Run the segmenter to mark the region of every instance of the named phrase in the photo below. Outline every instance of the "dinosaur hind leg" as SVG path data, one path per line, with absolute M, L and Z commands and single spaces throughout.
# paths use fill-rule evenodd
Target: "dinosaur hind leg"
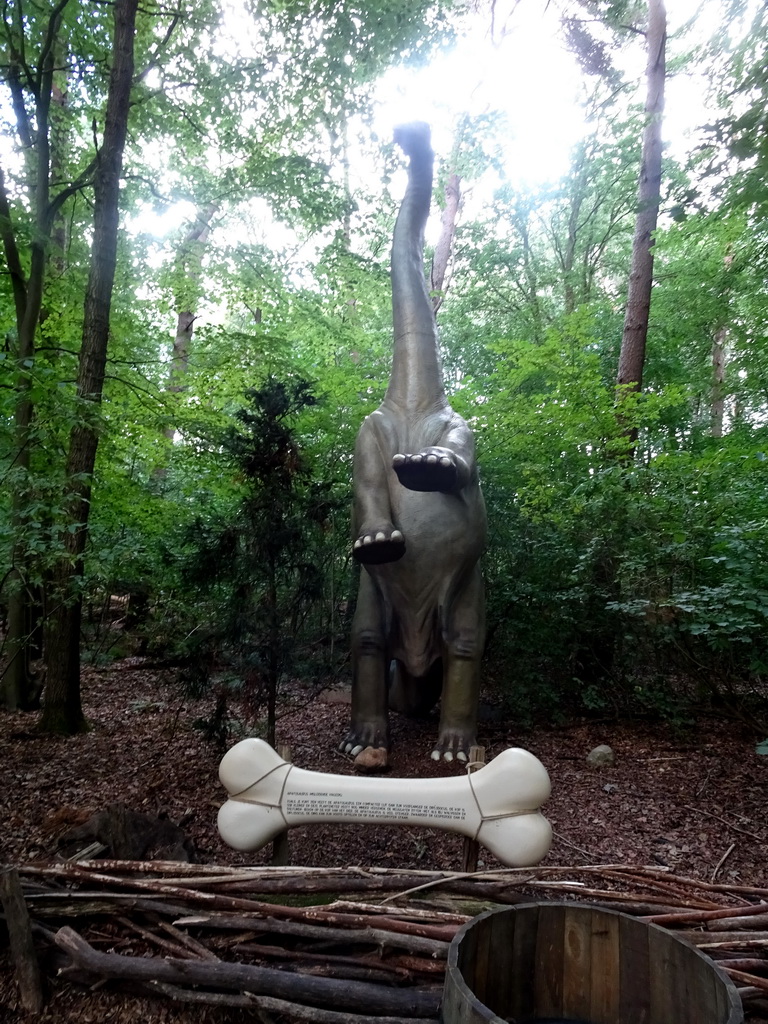
M 480 666 L 485 637 L 484 590 L 479 569 L 476 565 L 462 593 L 455 599 L 444 635 L 444 678 L 438 739 L 431 756 L 436 759 L 467 761 L 471 746 L 476 743 L 477 718 L 480 686 Z
M 378 751 L 379 755 L 374 759 L 376 767 L 384 767 L 386 763 L 386 751 L 389 746 L 387 670 L 388 665 L 386 631 L 383 612 L 378 594 L 367 572 L 362 571 L 357 606 L 352 627 L 352 712 L 350 728 L 340 743 L 339 750 L 358 759 L 369 750 Z M 365 756 L 359 763 L 363 767 L 374 767 Z

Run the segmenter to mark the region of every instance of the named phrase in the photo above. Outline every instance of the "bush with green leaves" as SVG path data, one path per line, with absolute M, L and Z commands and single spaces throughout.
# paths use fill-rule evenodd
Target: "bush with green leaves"
M 682 721 L 704 702 L 754 707 L 765 691 L 768 596 L 764 571 L 768 550 L 766 429 L 741 427 L 722 439 L 709 438 L 701 431 L 669 431 L 669 424 L 684 421 L 690 405 L 681 386 L 658 388 L 632 400 L 632 413 L 640 427 L 641 449 L 633 464 L 622 458 L 622 428 L 616 420 L 614 387 L 603 375 L 598 319 L 581 310 L 551 330 L 542 345 L 499 344 L 495 393 L 472 397 L 472 381 L 464 381 L 464 414 L 473 407 L 490 525 L 490 541 L 485 563 L 489 620 L 488 670 L 517 720 L 564 718 L 573 713 L 654 714 Z
M 309 457 L 302 444 L 302 431 L 309 428 L 308 417 L 317 401 L 308 380 L 296 376 L 280 379 L 270 376 L 246 393 L 247 404 L 235 413 L 235 423 L 221 435 L 215 456 L 221 475 L 229 480 L 228 494 L 218 493 L 175 533 L 166 551 L 167 579 L 176 583 L 157 608 L 169 624 L 169 633 L 159 640 L 162 646 L 168 643 L 188 665 L 187 681 L 199 690 L 213 683 L 220 694 L 239 692 L 254 719 L 266 713 L 261 728 L 273 743 L 280 685 L 291 673 L 307 681 L 324 680 L 333 671 L 333 632 L 336 627 L 335 580 L 340 573 L 335 544 L 336 518 L 346 525 L 332 473 L 323 478 L 323 464 Z

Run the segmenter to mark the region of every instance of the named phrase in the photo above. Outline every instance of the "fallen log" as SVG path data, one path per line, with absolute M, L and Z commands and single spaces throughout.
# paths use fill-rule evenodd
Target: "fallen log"
M 159 914 L 153 913 L 149 915 L 158 928 L 175 938 L 179 943 L 198 955 L 202 959 L 216 960 L 219 958 L 206 947 L 181 930 L 163 920 Z
M 298 972 L 306 976 L 315 976 L 371 982 L 378 985 L 395 986 L 411 983 L 415 980 L 408 972 L 392 970 L 364 963 L 357 958 L 337 955 L 314 954 L 251 943 L 242 943 L 234 947 L 240 953 L 254 954 L 258 958 L 264 960 L 277 960 L 280 964 L 280 969 L 286 973 Z
M 768 979 L 753 975 L 753 974 L 730 968 L 726 961 L 720 961 L 719 965 L 734 981 L 751 988 L 757 988 L 764 992 L 768 992 Z
M 178 926 L 191 926 L 230 930 L 251 930 L 257 933 L 269 933 L 289 935 L 328 942 L 334 941 L 352 944 L 369 944 L 384 948 L 399 948 L 443 960 L 447 958 L 449 942 L 391 931 L 376 927 L 354 928 L 343 928 L 320 924 L 314 924 L 293 920 L 282 920 L 272 917 L 260 918 L 232 915 L 216 914 L 181 918 L 174 922 Z
M 388 1016 L 374 1016 L 330 1011 L 264 996 L 240 995 L 217 993 L 208 993 L 181 989 L 166 983 L 155 982 L 145 987 L 149 994 L 162 994 L 176 1001 L 263 1010 L 284 1015 L 295 1020 L 307 1021 L 311 1024 L 438 1024 L 436 1017 L 424 1018 L 408 1018 Z
M 681 913 L 663 914 L 649 917 L 644 919 L 646 923 L 668 926 L 677 924 L 688 923 L 694 921 L 703 923 L 724 920 L 729 918 L 748 917 L 755 915 L 765 915 L 768 908 L 766 904 L 761 903 L 750 906 L 742 906 L 735 908 L 720 908 L 709 911 L 689 910 Z
M 192 958 L 196 959 L 219 960 L 209 950 L 205 949 L 192 941 L 177 930 L 171 928 L 171 933 L 177 941 L 171 941 L 123 915 L 114 919 L 130 932 L 134 932 L 153 945 L 172 954 L 177 958 L 187 959 Z
M 68 954 L 77 968 L 100 977 L 147 984 L 164 983 L 176 986 L 202 986 L 206 988 L 266 995 L 323 1008 L 335 1008 L 342 1011 L 357 1011 L 375 1007 L 379 1016 L 392 1015 L 404 1017 L 436 1017 L 441 996 L 441 988 L 424 986 L 404 989 L 393 989 L 358 981 L 343 981 L 285 973 L 278 970 L 236 963 L 132 957 L 97 951 L 75 931 L 65 926 L 55 934 L 56 945 Z
M 705 950 L 714 950 L 720 948 L 737 947 L 741 948 L 753 946 L 755 947 L 768 946 L 768 932 L 750 932 L 746 931 L 720 932 L 715 933 L 698 930 L 680 930 L 674 929 L 673 933 L 692 942 Z
M 101 860 L 81 862 L 76 867 L 79 880 L 84 874 L 109 872 L 130 875 L 173 875 L 167 881 L 177 884 L 193 885 L 216 876 L 228 881 L 240 876 L 279 881 L 291 881 L 293 891 L 301 891 L 302 880 L 322 878 L 328 882 L 328 892 L 343 878 L 357 879 L 363 892 L 369 881 L 375 883 L 379 880 L 400 880 L 405 888 L 413 881 L 437 885 L 448 882 L 452 890 L 460 880 L 468 881 L 473 892 L 487 883 L 522 886 L 534 880 L 557 879 L 563 876 L 604 876 L 610 871 L 626 884 L 637 878 L 655 878 L 681 888 L 726 895 L 751 896 L 768 900 L 768 888 L 740 884 L 714 883 L 675 874 L 664 868 L 640 865 L 615 864 L 570 866 L 566 865 L 541 866 L 534 868 L 503 868 L 474 873 L 435 871 L 373 867 L 322 868 L 290 867 L 251 867 L 191 864 L 179 862 Z M 58 864 L 24 865 L 19 870 L 26 876 L 66 877 L 74 866 Z
M 445 970 L 445 966 L 443 962 L 434 959 L 430 960 L 405 954 L 389 956 L 387 961 L 395 966 L 399 966 L 407 970 L 431 974 L 443 974 Z
M 764 958 L 738 958 L 733 958 L 721 959 L 719 962 L 721 966 L 734 970 L 746 971 L 761 970 L 768 970 L 768 959 Z
M 93 862 L 84 864 L 22 865 L 19 870 L 36 937 L 49 942 L 56 935 L 34 918 L 78 919 L 86 953 L 130 962 L 116 974 L 106 974 L 57 950 L 53 957 L 68 979 L 91 983 L 113 977 L 131 988 L 185 1001 L 247 1007 L 317 1024 L 381 1024 L 388 1016 L 396 1022 L 434 1021 L 441 979 L 449 940 L 468 918 L 494 905 L 547 900 L 569 894 L 584 902 L 660 922 L 729 969 L 752 1003 L 768 997 L 768 901 L 768 890 L 689 879 L 656 867 L 623 865 L 496 870 L 474 874 L 373 868 L 230 867 L 154 862 Z M 307 983 L 340 984 L 350 999 L 359 984 L 371 992 L 357 1005 L 343 1006 L 334 992 L 323 1001 L 296 988 Z M 386 992 L 408 999 L 416 992 L 431 1000 L 426 1013 L 413 1006 L 388 1010 L 382 1000 Z M 240 971 L 278 975 L 281 991 L 244 984 Z M 220 968 L 231 980 L 231 986 L 189 980 L 191 970 Z M 292 905 L 307 893 L 357 893 L 309 907 Z M 93 934 L 95 947 L 106 938 L 128 956 L 100 953 L 88 943 Z M 252 965 L 227 962 L 242 955 L 255 957 Z M 291 969 L 274 971 L 275 957 Z M 277 895 L 274 903 L 266 893 L 272 887 Z M 343 982 L 344 972 L 359 976 Z
M 471 919 L 472 915 L 409 906 L 405 908 L 397 908 L 398 917 L 405 920 L 427 920 L 433 923 L 455 924 L 461 926 Z M 327 911 L 338 911 L 345 912 L 352 911 L 376 915 L 385 915 L 392 912 L 386 906 L 379 904 L 354 902 L 349 900 L 339 900 L 325 906 Z
M 641 874 L 633 874 L 629 872 L 619 872 L 608 869 L 604 874 L 605 878 L 621 881 L 625 884 L 634 884 L 640 887 L 653 889 L 662 894 L 667 899 L 678 900 L 685 899 L 685 895 L 681 890 L 681 886 L 668 879 L 663 880 L 653 877 L 645 877 Z M 718 904 L 710 900 L 701 899 L 696 901 L 702 908 L 708 907 L 714 909 L 718 909 Z
M 60 881 L 104 886 L 108 889 L 129 888 L 144 899 L 194 901 L 210 910 L 253 910 L 255 901 L 243 898 L 254 895 L 292 897 L 312 893 L 391 893 L 385 902 L 392 903 L 432 889 L 449 894 L 453 900 L 466 896 L 472 900 L 511 906 L 536 898 L 539 890 L 570 893 L 590 902 L 612 906 L 621 901 L 628 912 L 645 916 L 685 909 L 708 910 L 723 906 L 712 899 L 755 897 L 768 897 L 768 890 L 756 887 L 709 883 L 676 875 L 661 868 L 612 864 L 571 867 L 554 866 L 531 869 L 503 869 L 467 874 L 406 869 L 362 868 L 221 867 L 180 863 L 103 861 L 66 865 L 24 865 L 25 877 L 51 877 Z M 616 889 L 598 889 L 575 878 L 595 879 L 601 876 L 615 885 Z M 124 892 L 114 897 L 129 900 L 132 894 Z M 489 907 L 481 905 L 471 911 L 474 915 Z M 656 893 L 646 890 L 658 886 Z
M 768 925 L 768 913 L 763 914 L 755 914 L 751 916 L 738 916 L 725 920 L 711 920 L 706 923 L 706 926 L 709 931 L 742 930 L 764 930 Z
M 340 927 L 345 929 L 374 927 L 388 932 L 430 939 L 440 942 L 450 942 L 458 929 L 458 925 L 431 925 L 400 920 L 394 917 L 371 917 L 364 914 L 329 912 L 322 907 L 289 907 L 271 904 L 261 904 L 263 912 L 277 918 L 314 922 Z
M 394 893 L 393 900 L 424 888 L 446 888 L 456 894 L 508 904 L 526 902 L 530 897 L 510 888 L 511 882 L 494 876 L 485 881 L 481 875 L 468 875 L 434 871 L 419 873 L 394 870 L 389 874 L 333 869 L 307 869 L 301 874 L 278 868 L 241 869 L 239 873 L 199 875 L 200 865 L 187 865 L 197 873 L 188 875 L 178 873 L 179 863 L 99 861 L 68 864 L 23 866 L 25 875 L 41 875 L 68 882 L 76 882 L 86 885 L 100 884 L 109 887 L 123 887 L 137 890 L 133 897 L 128 893 L 119 894 L 122 899 L 134 898 L 139 893 L 152 897 L 189 899 L 196 892 L 198 903 L 205 903 L 217 909 L 236 909 L 232 903 L 226 904 L 229 892 L 287 897 L 304 895 Z M 162 878 L 163 871 L 172 873 L 171 877 Z M 109 898 L 108 893 L 99 893 L 104 899 Z
M 124 886 L 138 889 L 141 893 L 167 894 L 193 904 L 200 904 L 213 910 L 243 910 L 257 915 L 316 921 L 345 928 L 367 927 L 373 922 L 366 915 L 328 912 L 322 907 L 294 907 L 229 896 L 132 878 L 124 878 L 93 872 L 88 879 L 110 887 Z M 405 921 L 388 916 L 376 918 L 376 926 L 390 931 L 450 942 L 457 929 L 454 925 L 431 925 Z M 78 870 L 68 865 L 61 876 L 71 881 L 81 881 Z
M 597 889 L 590 888 L 580 883 L 543 881 L 531 881 L 526 883 L 526 887 L 536 892 L 538 890 L 576 894 L 583 900 L 588 902 L 611 901 L 618 903 L 635 904 L 638 898 L 637 894 L 625 893 L 613 890 Z M 670 900 L 668 896 L 664 897 L 644 893 L 641 900 L 648 904 L 660 904 L 665 907 L 669 905 Z M 718 905 L 711 902 L 689 898 L 686 904 L 700 910 L 706 910 Z M 530 902 L 533 897 L 529 896 L 524 902 Z

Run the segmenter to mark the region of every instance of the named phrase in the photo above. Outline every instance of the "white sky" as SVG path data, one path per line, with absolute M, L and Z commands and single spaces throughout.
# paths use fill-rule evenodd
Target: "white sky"
M 464 113 L 476 115 L 499 111 L 504 114 L 510 131 L 505 141 L 511 155 L 508 164 L 511 180 L 533 185 L 559 176 L 566 169 L 568 152 L 583 130 L 577 103 L 580 75 L 571 56 L 565 52 L 555 38 L 557 22 L 545 9 L 544 2 L 523 2 L 507 26 L 507 33 L 491 41 L 487 16 L 479 16 L 476 25 L 451 51 L 437 56 L 428 67 L 420 69 L 395 69 L 387 75 L 377 93 L 381 96 L 374 125 L 382 138 L 391 137 L 393 124 L 420 119 L 433 125 L 433 147 L 437 153 L 448 154 L 453 144 L 452 131 L 456 118 Z
M 439 55 L 424 69 L 396 69 L 388 74 L 378 92 L 386 98 L 379 102 L 375 125 L 383 139 L 391 135 L 391 126 L 404 121 L 425 120 L 433 126 L 433 145 L 437 153 L 449 153 L 452 144 L 451 127 L 458 114 L 503 111 L 509 126 L 507 172 L 512 183 L 533 186 L 558 179 L 567 169 L 570 149 L 585 130 L 579 100 L 584 77 L 573 56 L 565 50 L 558 33 L 558 9 L 544 0 L 496 0 L 497 36 L 491 41 L 487 16 L 478 15 L 477 23 L 450 52 Z M 688 135 L 706 120 L 704 82 L 689 75 L 672 76 L 667 80 L 664 137 L 676 157 L 686 153 Z M 668 0 L 669 52 L 680 51 L 673 35 L 692 18 L 693 25 L 687 38 L 700 43 L 711 36 L 723 15 L 720 0 Z M 642 37 L 637 36 L 621 59 L 626 74 L 638 82 L 638 100 L 644 99 L 645 54 Z M 504 6 L 515 9 L 505 16 Z

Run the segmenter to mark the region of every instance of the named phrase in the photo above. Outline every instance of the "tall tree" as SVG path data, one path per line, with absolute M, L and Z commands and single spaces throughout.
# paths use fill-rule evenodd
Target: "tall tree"
M 584 308 L 601 317 L 594 340 L 610 362 L 609 377 L 613 379 L 618 351 L 615 335 L 615 310 L 623 297 L 634 210 L 633 192 L 637 179 L 637 121 L 607 108 L 605 89 L 599 86 L 589 102 L 590 132 L 574 150 L 570 169 L 558 184 L 531 193 L 508 185 L 497 191 L 484 219 L 460 225 L 454 260 L 458 265 L 447 301 L 441 311 L 441 325 L 447 365 L 459 380 L 467 371 L 472 376 L 491 373 L 499 355 L 477 350 L 484 343 L 497 347 L 499 338 L 541 345 L 552 328 L 560 329 L 564 317 L 581 316 L 581 332 L 585 328 Z
M 461 179 L 458 173 L 451 168 L 448 173 L 444 185 L 444 199 L 441 217 L 441 230 L 434 250 L 430 275 L 430 287 L 433 309 L 437 313 L 445 298 L 447 272 L 452 252 L 455 233 L 461 202 Z
M 30 670 L 31 636 L 36 626 L 29 567 L 27 538 L 31 459 L 34 442 L 34 407 L 33 390 L 38 327 L 41 321 L 52 231 L 67 200 L 90 179 L 95 164 L 89 160 L 68 183 L 63 172 L 63 160 L 55 139 L 62 134 L 63 108 L 61 91 L 56 82 L 57 60 L 63 35 L 71 26 L 64 26 L 65 14 L 71 15 L 71 0 L 59 0 L 48 16 L 38 19 L 14 4 L 5 4 L 2 21 L 3 51 L 0 78 L 9 95 L 13 117 L 12 130 L 22 158 L 20 187 L 26 194 L 26 206 L 12 211 L 8 177 L 0 166 L 0 232 L 7 271 L 10 278 L 15 311 L 15 358 L 16 368 L 13 455 L 11 461 L 11 516 L 14 545 L 7 581 L 9 592 L 9 659 L 2 685 L 2 697 L 7 706 L 26 708 L 34 705 L 39 692 Z
M 459 117 L 454 132 L 453 145 L 439 176 L 443 193 L 440 202 L 442 208 L 440 233 L 434 247 L 429 281 L 433 307 L 436 315 L 445 300 L 448 283 L 446 279 L 453 254 L 455 236 L 463 195 L 463 183 L 465 179 L 477 176 L 478 166 L 484 166 L 489 161 L 482 148 L 492 119 L 464 114 Z
M 127 133 L 134 65 L 134 41 L 138 0 L 115 0 L 112 58 L 103 139 L 97 153 L 94 186 L 93 238 L 90 271 L 84 309 L 82 345 L 80 352 L 77 391 L 84 412 L 71 430 L 67 463 L 67 477 L 71 491 L 68 520 L 64 532 L 65 555 L 60 558 L 54 572 L 53 606 L 47 625 L 48 675 L 41 729 L 69 734 L 85 729 L 80 692 L 80 624 L 82 613 L 83 554 L 87 538 L 92 480 L 98 444 L 98 411 L 103 391 L 117 253 L 121 172 Z
M 628 392 L 638 392 L 642 389 L 653 280 L 653 247 L 661 196 L 662 152 L 662 125 L 666 72 L 666 11 L 662 0 L 648 0 L 646 89 L 646 123 L 643 135 L 640 178 L 638 188 L 638 201 L 627 302 L 617 377 L 619 392 L 619 414 L 621 418 L 621 403 Z M 626 431 L 632 452 L 637 438 L 637 428 L 633 426 Z
M 176 304 L 177 316 L 166 392 L 171 395 L 179 395 L 184 389 L 184 381 L 188 372 L 192 339 L 200 301 L 203 270 L 203 256 L 211 230 L 211 223 L 219 207 L 217 202 L 211 201 L 196 210 L 196 215 L 180 246 L 176 261 Z M 162 430 L 166 439 L 172 441 L 176 431 L 176 423 L 170 423 Z M 165 460 L 155 467 L 153 475 L 158 479 L 163 479 L 166 474 Z

